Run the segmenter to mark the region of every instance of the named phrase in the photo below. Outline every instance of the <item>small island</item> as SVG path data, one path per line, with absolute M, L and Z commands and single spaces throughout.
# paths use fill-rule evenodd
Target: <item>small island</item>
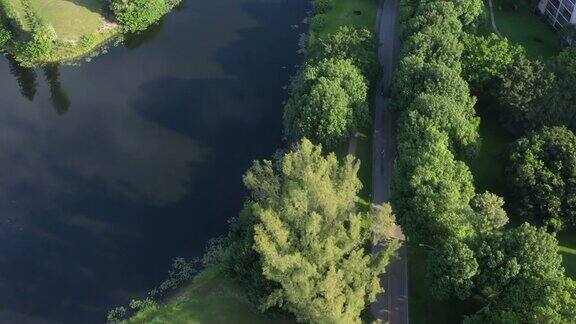
M 142 31 L 159 20 L 181 2 L 180 0 L 25 0 L 0 0 L 0 50 L 12 56 L 22 66 L 31 67 L 54 63 L 72 61 L 90 54 L 111 40 L 126 34 Z

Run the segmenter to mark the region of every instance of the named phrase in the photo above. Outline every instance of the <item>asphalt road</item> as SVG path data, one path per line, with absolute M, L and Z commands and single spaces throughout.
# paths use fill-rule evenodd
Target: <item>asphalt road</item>
M 388 201 L 390 196 L 390 186 L 394 162 L 396 154 L 395 143 L 394 116 L 388 107 L 388 100 L 378 90 L 375 101 L 373 147 L 373 204 L 380 205 Z M 409 323 L 408 280 L 408 263 L 405 243 L 398 251 L 398 257 L 389 266 L 385 274 L 381 279 L 385 292 L 377 297 L 376 301 L 372 306 L 372 312 L 375 318 L 379 319 L 386 323 L 401 324 Z M 378 58 L 383 70 L 383 75 L 379 87 L 387 95 L 392 79 L 393 72 L 397 64 L 400 47 L 400 42 L 397 34 L 398 16 L 398 0 L 381 0 L 378 16 L 376 29 L 378 37 Z M 395 238 L 404 241 L 405 237 L 398 225 L 395 230 Z M 380 248 L 375 246 L 375 252 Z

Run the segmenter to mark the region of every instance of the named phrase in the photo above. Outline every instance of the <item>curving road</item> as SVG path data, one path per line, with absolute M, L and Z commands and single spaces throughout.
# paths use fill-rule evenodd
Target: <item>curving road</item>
M 379 9 L 376 29 L 378 37 L 378 57 L 384 73 L 377 89 L 384 89 L 384 95 L 377 91 L 375 101 L 373 147 L 373 204 L 380 205 L 389 200 L 391 179 L 394 161 L 396 155 L 395 146 L 394 116 L 388 106 L 389 105 L 387 95 L 392 79 L 392 75 L 397 63 L 400 47 L 400 42 L 397 34 L 398 16 L 398 0 L 381 0 Z M 406 244 L 402 244 L 398 252 L 398 258 L 390 264 L 385 275 L 380 279 L 385 292 L 377 297 L 376 301 L 372 306 L 372 312 L 375 318 L 391 324 L 409 324 L 408 281 L 408 265 Z M 395 237 L 403 242 L 405 237 L 398 225 L 395 231 Z M 380 247 L 376 246 L 375 251 Z

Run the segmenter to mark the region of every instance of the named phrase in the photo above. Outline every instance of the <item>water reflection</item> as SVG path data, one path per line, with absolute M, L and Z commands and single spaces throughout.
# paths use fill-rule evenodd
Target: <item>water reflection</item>
M 59 115 L 66 113 L 69 109 L 70 105 L 70 101 L 68 96 L 64 90 L 61 83 L 59 79 L 60 75 L 58 65 L 49 65 L 43 68 L 45 77 L 49 84 L 51 97 L 51 102 L 54 108 Z
M 30 101 L 33 101 L 36 95 L 38 86 L 37 79 L 36 71 L 32 68 L 26 68 L 21 66 L 11 57 L 7 57 L 8 62 L 10 67 L 10 72 L 16 79 L 18 83 L 20 89 L 20 93 L 26 98 Z
M 61 66 L 35 70 L 32 102 L 21 94 L 21 87 L 5 60 L 0 59 L 0 168 L 0 323 L 32 322 L 36 319 L 66 323 L 101 323 L 110 306 L 126 303 L 162 281 L 173 258 L 198 256 L 203 252 L 207 239 L 225 233 L 228 218 L 238 213 L 243 199 L 242 174 L 254 159 L 268 158 L 281 143 L 281 103 L 285 98 L 284 86 L 294 66 L 301 61 L 296 54 L 299 30 L 291 28 L 302 20 L 307 4 L 306 0 L 190 0 L 182 11 L 169 15 L 147 41 L 138 40 L 133 51 L 121 45 L 79 67 Z

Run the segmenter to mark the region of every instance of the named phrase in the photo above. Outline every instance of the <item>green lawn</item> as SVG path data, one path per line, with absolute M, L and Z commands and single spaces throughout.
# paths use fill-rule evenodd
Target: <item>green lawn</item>
M 31 1 L 33 8 L 40 18 L 54 27 L 60 41 L 78 41 L 83 36 L 98 33 L 106 21 L 102 15 L 103 7 L 103 0 L 76 0 L 72 1 L 66 0 L 27 0 Z
M 506 10 L 500 5 L 501 0 L 495 0 L 494 5 L 496 23 L 501 33 L 511 41 L 524 46 L 528 55 L 535 58 L 541 58 L 545 59 L 555 55 L 561 50 L 561 40 L 557 33 L 545 22 L 529 8 L 520 6 L 518 11 Z
M 478 156 L 468 163 L 474 176 L 475 185 L 478 192 L 483 192 L 488 190 L 504 197 L 508 195 L 508 189 L 506 180 L 504 167 L 506 156 L 506 151 L 508 147 L 514 140 L 513 136 L 504 130 L 492 116 L 482 116 L 480 128 L 481 146 Z
M 573 230 L 559 234 L 558 237 L 560 244 L 560 250 L 563 257 L 563 262 L 567 273 L 571 278 L 576 279 L 576 230 Z
M 334 1 L 334 8 L 325 14 L 327 17 L 327 22 L 320 34 L 321 35 L 327 34 L 336 31 L 341 26 L 350 26 L 363 27 L 373 31 L 378 5 L 379 4 L 378 0 L 346 0 L 344 1 Z
M 270 318 L 264 316 L 252 307 L 242 290 L 242 288 L 216 270 L 207 270 L 197 275 L 188 287 L 180 290 L 179 294 L 158 306 L 157 310 L 151 310 L 140 312 L 127 323 L 244 323 L 249 324 L 268 323 L 295 323 L 295 321 L 287 318 Z
M 422 324 L 429 323 L 441 323 L 446 324 L 457 323 L 461 323 L 466 314 L 472 314 L 477 311 L 476 307 L 470 302 L 463 302 L 459 300 L 449 300 L 441 302 L 435 301 L 430 292 L 430 284 L 427 277 L 427 259 L 428 251 L 426 248 L 414 247 L 409 247 L 408 253 L 409 265 L 409 285 L 410 307 L 410 322 Z

